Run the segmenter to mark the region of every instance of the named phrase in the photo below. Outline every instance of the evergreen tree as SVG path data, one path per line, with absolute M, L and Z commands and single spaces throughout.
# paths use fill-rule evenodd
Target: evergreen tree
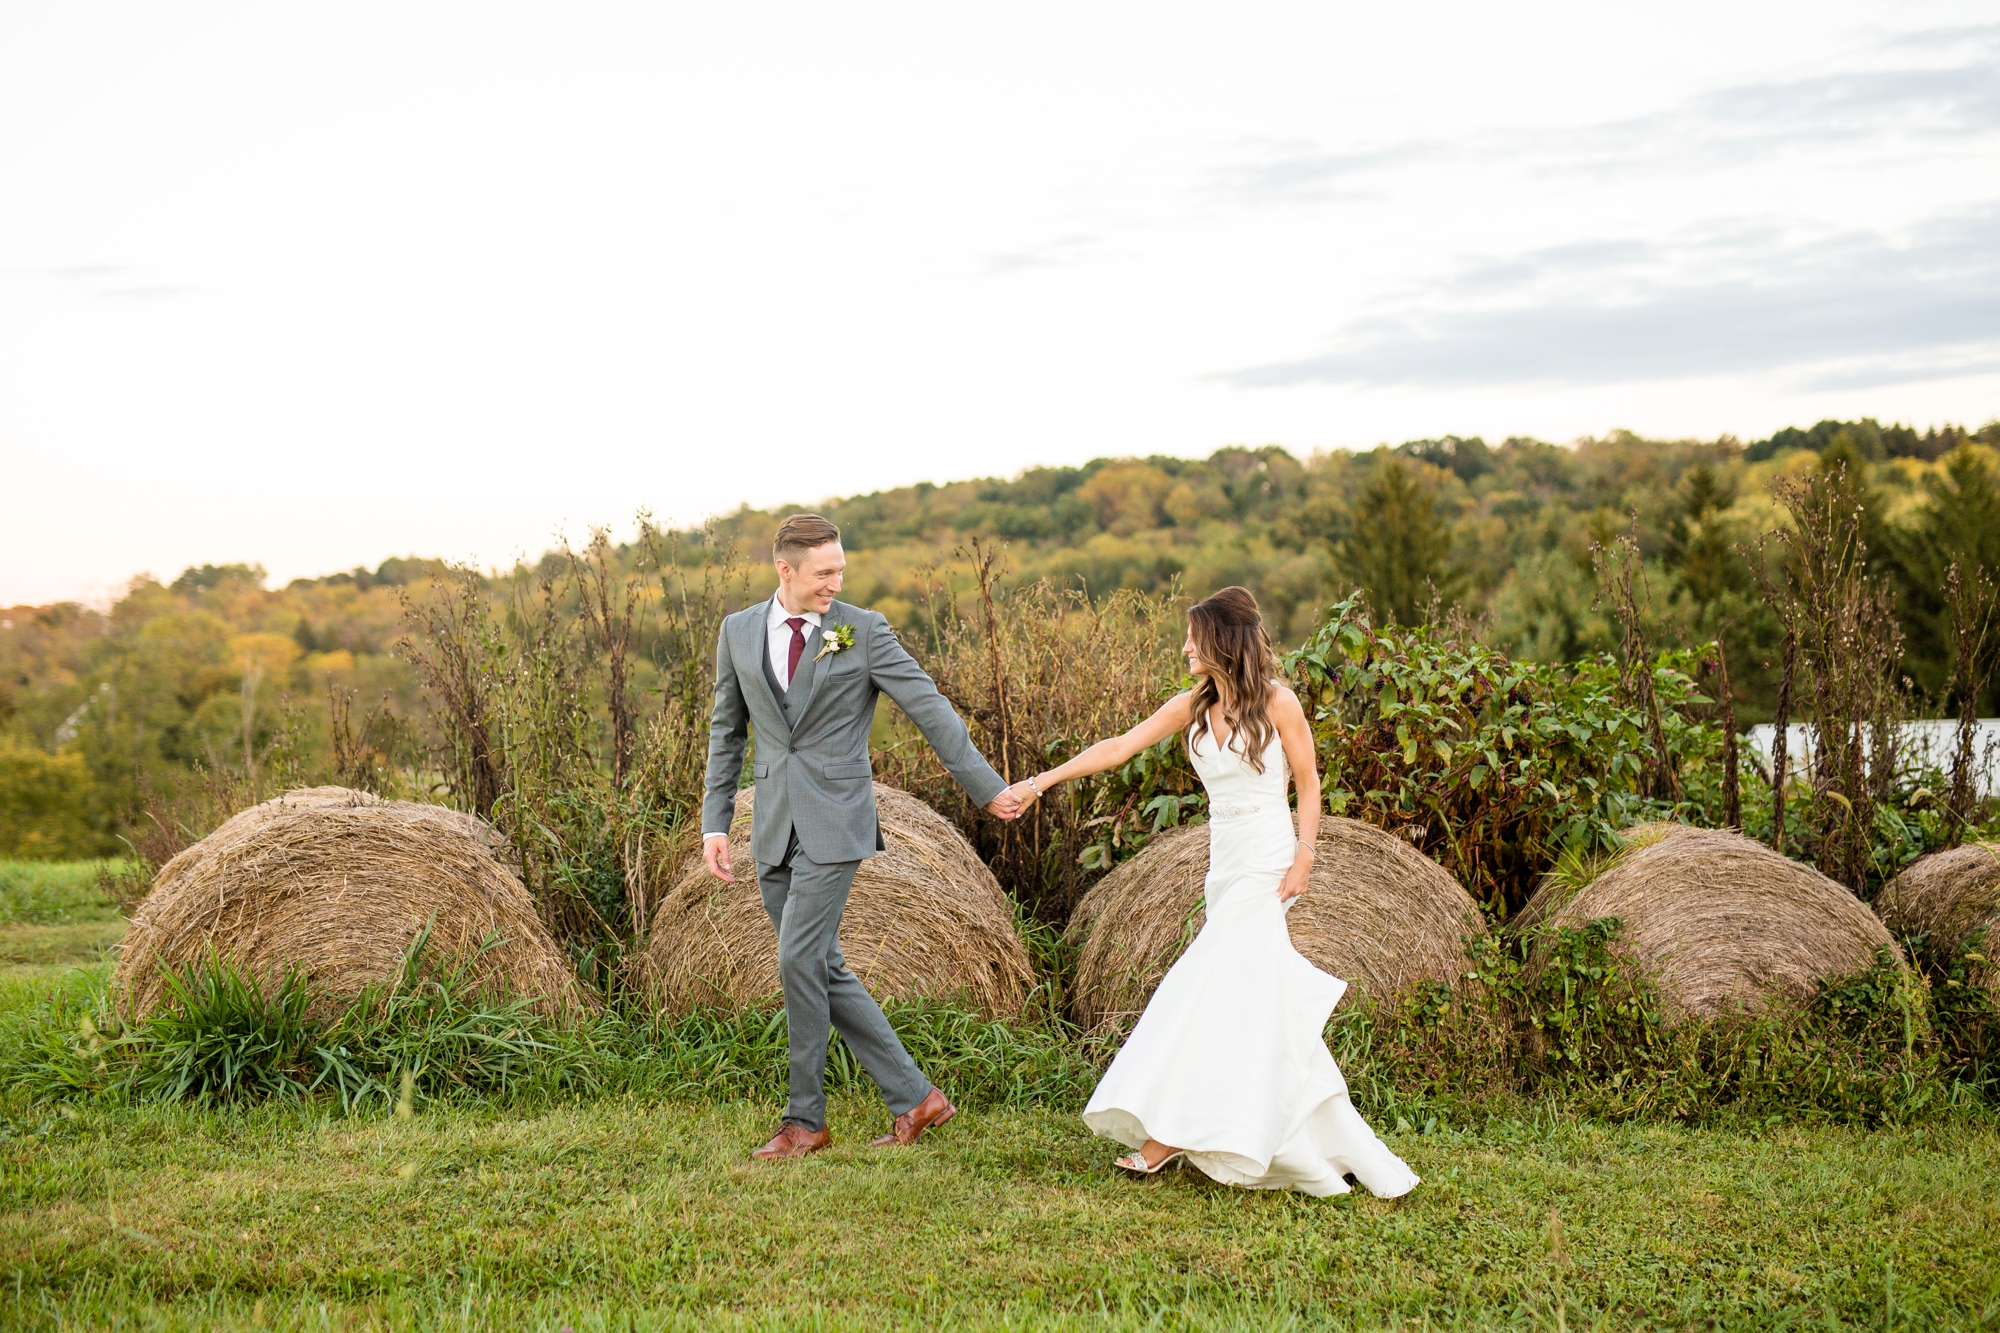
M 1707 608 L 1727 592 L 1747 590 L 1750 580 L 1748 566 L 1736 548 L 1736 536 L 1721 515 L 1736 501 L 1735 492 L 1717 480 L 1714 469 L 1704 462 L 1691 467 L 1683 480 L 1680 510 L 1669 526 L 1664 554 L 1666 565 L 1677 572 L 1700 608 Z
M 1955 449 L 1943 459 L 1943 475 L 1930 484 L 1928 498 L 1916 525 L 1892 545 L 1893 564 L 1901 594 L 1901 619 L 1906 635 L 1905 670 L 1929 699 L 1945 708 L 1953 664 L 1949 618 L 1943 597 L 1946 570 L 1955 559 L 1968 581 L 1980 567 L 2000 579 L 2000 489 L 1986 451 L 1967 445 Z M 1982 701 L 1982 712 L 1993 713 L 1996 700 L 1990 695 Z
M 1435 592 L 1448 600 L 1457 593 L 1461 580 L 1449 563 L 1450 534 L 1436 507 L 1434 491 L 1414 468 L 1395 455 L 1383 455 L 1355 507 L 1352 532 L 1335 550 L 1345 576 L 1366 592 L 1377 615 L 1405 626 L 1419 624 Z

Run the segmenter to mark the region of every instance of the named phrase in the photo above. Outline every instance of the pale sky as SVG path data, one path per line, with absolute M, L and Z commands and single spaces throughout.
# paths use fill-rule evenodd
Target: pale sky
M 107 596 L 136 573 L 231 561 L 262 562 L 277 582 L 413 553 L 503 563 L 598 522 L 626 530 L 641 505 L 666 519 L 1123 454 L 1205 455 L 1222 445 L 1280 443 L 1297 453 L 1435 435 L 1755 435 L 1828 416 L 1979 423 L 2000 412 L 2000 22 L 1986 3 L 1690 3 L 1662 5 L 684 4 L 113 4 L 0 0 L 0 604 Z

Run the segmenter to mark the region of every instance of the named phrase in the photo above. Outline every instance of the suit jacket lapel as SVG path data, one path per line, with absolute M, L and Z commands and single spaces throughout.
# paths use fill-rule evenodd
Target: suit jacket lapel
M 781 702 L 773 692 L 770 681 L 766 624 L 769 610 L 768 600 L 752 609 L 754 614 L 745 615 L 737 646 L 737 659 L 741 664 L 746 657 L 757 665 L 751 671 L 738 667 L 739 678 L 746 675 L 755 680 L 755 689 L 760 690 L 788 743 L 792 734 Z
M 807 650 L 801 659 L 798 670 L 804 677 L 806 695 L 797 715 L 801 726 L 807 717 L 817 691 L 821 677 L 819 654 L 824 645 L 825 637 L 836 625 L 847 623 L 840 615 L 842 608 L 840 603 L 834 602 L 822 619 L 821 625 L 814 636 L 808 638 Z M 795 691 L 799 687 L 800 681 L 795 679 L 793 685 Z

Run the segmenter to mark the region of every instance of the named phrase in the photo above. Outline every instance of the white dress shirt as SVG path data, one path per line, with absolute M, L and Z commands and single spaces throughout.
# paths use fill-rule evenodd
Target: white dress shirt
M 773 595 L 767 620 L 767 640 L 770 664 L 774 674 L 782 687 L 789 691 L 791 680 L 788 665 L 793 633 L 791 626 L 785 622 L 793 616 L 784 607 L 778 595 Z M 809 640 L 813 630 L 822 624 L 820 613 L 806 611 L 800 614 L 806 623 L 803 631 Z

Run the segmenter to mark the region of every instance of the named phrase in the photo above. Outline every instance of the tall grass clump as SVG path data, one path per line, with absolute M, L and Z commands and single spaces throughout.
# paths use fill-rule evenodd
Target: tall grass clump
M 589 1025 L 541 1014 L 531 998 L 495 996 L 480 986 L 470 959 L 438 960 L 426 951 L 427 934 L 420 933 L 407 952 L 400 975 L 327 1013 L 299 971 L 266 985 L 215 953 L 162 974 L 166 996 L 144 1019 L 128 1022 L 115 997 L 100 985 L 84 993 L 60 992 L 9 1023 L 0 1041 L 0 1083 L 32 1100 L 84 1099 L 110 1101 L 188 1100 L 208 1104 L 324 1096 L 353 1112 L 373 1103 L 386 1110 L 413 1096 L 502 1098 L 589 1085 Z
M 479 985 L 472 959 L 437 959 L 422 936 L 412 945 L 399 976 L 337 1007 L 325 1006 L 298 971 L 265 985 L 224 957 L 210 955 L 165 975 L 166 998 L 141 1020 L 131 1021 L 102 983 L 55 989 L 32 1008 L 0 1022 L 0 1090 L 30 1102 L 84 1101 L 115 1105 L 167 1101 L 233 1106 L 266 1101 L 321 1103 L 347 1114 L 404 1114 L 429 1101 L 536 1102 L 559 1096 L 632 1094 L 666 1100 L 783 1099 L 789 1074 L 785 1013 L 777 1004 L 741 1010 L 707 1009 L 674 1019 L 654 1016 L 637 1003 L 614 1004 L 600 1013 L 543 1014 L 529 998 L 498 995 Z M 1105 1053 L 1056 1016 L 1050 998 L 1042 994 L 1020 1020 L 991 1020 L 954 1005 L 921 999 L 885 1002 L 884 1012 L 919 1065 L 967 1106 L 1082 1105 Z M 829 1052 L 827 1085 L 835 1091 L 866 1092 L 874 1084 L 837 1036 Z
M 85 915 L 94 918 L 117 899 L 105 887 L 128 873 L 128 864 L 121 860 L 55 862 L 0 859 L 0 923 L 41 925 L 63 923 Z

